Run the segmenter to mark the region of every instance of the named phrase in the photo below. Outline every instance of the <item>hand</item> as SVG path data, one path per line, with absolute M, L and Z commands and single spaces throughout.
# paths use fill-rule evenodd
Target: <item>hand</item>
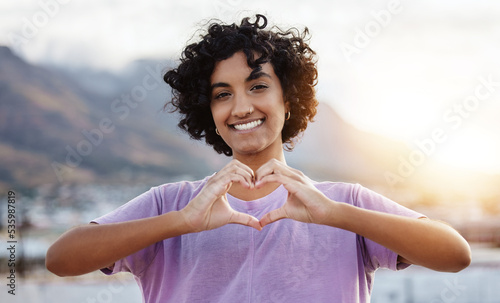
M 254 173 L 249 167 L 236 160 L 232 160 L 230 163 L 209 179 L 198 195 L 191 201 L 186 206 L 181 212 L 184 216 L 185 220 L 194 232 L 213 229 L 217 228 L 230 223 L 240 224 L 252 227 L 258 230 L 262 229 L 258 219 L 250 215 L 233 210 L 229 204 L 226 195 L 233 182 L 238 182 L 243 186 L 249 189 L 254 188 Z
M 265 164 L 256 171 L 256 180 L 255 187 L 260 189 L 265 183 L 276 182 L 284 185 L 288 192 L 288 198 L 284 205 L 278 209 L 269 212 L 261 218 L 260 223 L 262 227 L 281 219 L 288 218 L 307 223 L 325 224 L 327 221 L 332 219 L 333 209 L 336 202 L 329 199 L 314 186 L 310 180 L 301 171 L 291 168 L 284 163 L 274 159 Z

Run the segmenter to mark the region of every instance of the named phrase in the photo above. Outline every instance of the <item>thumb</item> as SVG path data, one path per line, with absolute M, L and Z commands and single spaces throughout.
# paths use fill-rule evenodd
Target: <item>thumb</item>
M 283 207 L 280 208 L 276 209 L 269 212 L 262 217 L 260 221 L 260 225 L 263 227 L 267 225 L 282 219 L 287 218 L 289 217 Z
M 252 216 L 244 213 L 238 212 L 235 211 L 231 216 L 229 223 L 232 223 L 239 224 L 247 226 L 252 227 L 260 231 L 262 228 L 261 224 L 260 224 L 259 220 Z

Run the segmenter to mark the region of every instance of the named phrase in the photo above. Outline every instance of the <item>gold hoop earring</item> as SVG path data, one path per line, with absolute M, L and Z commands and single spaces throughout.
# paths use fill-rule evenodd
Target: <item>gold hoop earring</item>
M 220 136 L 220 134 L 217 128 L 215 128 L 215 131 L 218 136 Z
M 290 119 L 291 113 L 292 112 L 288 111 L 285 116 L 285 119 L 286 121 Z

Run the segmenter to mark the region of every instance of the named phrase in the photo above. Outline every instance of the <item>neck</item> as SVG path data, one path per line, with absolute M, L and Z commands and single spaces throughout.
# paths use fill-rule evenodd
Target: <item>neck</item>
M 270 156 L 266 157 L 261 154 L 239 155 L 234 155 L 233 158 L 241 162 L 249 167 L 255 172 L 263 165 L 272 159 L 276 159 L 286 164 L 286 162 L 283 151 L 280 152 L 280 153 L 274 156 Z

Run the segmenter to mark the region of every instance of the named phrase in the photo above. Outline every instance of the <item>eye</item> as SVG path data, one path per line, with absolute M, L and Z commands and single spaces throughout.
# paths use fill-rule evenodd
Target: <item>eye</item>
M 229 94 L 231 93 L 225 92 L 219 92 L 221 93 L 217 93 L 214 97 L 215 100 L 217 100 L 225 98 L 231 95 Z
M 251 91 L 257 90 L 261 90 L 269 88 L 267 87 L 269 86 L 262 84 L 258 84 L 254 86 L 251 89 Z

